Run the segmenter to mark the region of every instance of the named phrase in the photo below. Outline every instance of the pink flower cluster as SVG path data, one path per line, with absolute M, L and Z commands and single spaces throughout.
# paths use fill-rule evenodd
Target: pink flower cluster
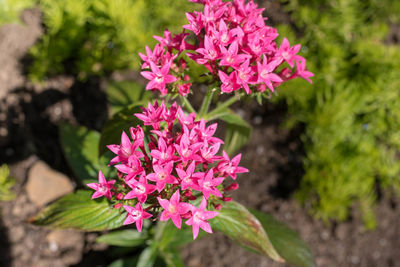
M 200 228 L 207 232 L 212 233 L 208 220 L 216 216 L 219 212 L 207 210 L 207 205 L 219 209 L 221 201 L 230 201 L 225 192 L 237 189 L 237 184 L 233 183 L 224 188 L 222 183 L 228 176 L 235 180 L 237 173 L 249 172 L 245 168 L 238 166 L 241 158 L 240 154 L 231 160 L 224 150 L 222 156 L 217 155 L 223 141 L 213 136 L 217 127 L 216 123 L 207 126 L 205 120 L 196 121 L 194 113 L 186 115 L 182 109 L 175 103 L 168 108 L 163 101 L 160 106 L 157 101 L 153 104 L 149 103 L 147 108 L 142 108 L 143 112 L 134 115 L 143 122 L 145 127 L 138 126 L 130 128 L 130 137 L 123 131 L 121 138 L 121 143 L 117 145 L 109 145 L 108 148 L 117 155 L 110 162 L 118 171 L 118 179 L 107 181 L 101 172 L 99 172 L 99 183 L 93 183 L 86 185 L 96 191 L 91 198 L 104 196 L 116 203 L 115 208 L 123 207 L 128 214 L 123 225 L 135 223 L 139 232 L 142 228 L 143 220 L 152 217 L 164 221 L 171 219 L 177 228 L 181 228 L 182 219 L 187 219 L 186 224 L 192 226 L 194 240 L 197 236 Z M 200 203 L 199 207 L 194 206 L 197 199 Z
M 146 46 L 146 54 L 139 54 L 144 62 L 142 68 L 151 70 L 140 72 L 144 77 L 150 81 L 145 89 L 152 90 L 158 90 L 164 95 L 169 92 L 184 95 L 189 93 L 191 84 L 189 76 L 185 72 L 187 65 L 184 59 L 180 56 L 183 52 L 197 63 L 205 66 L 216 80 L 220 82 L 222 92 L 229 93 L 243 88 L 248 95 L 254 90 L 264 92 L 267 87 L 272 91 L 283 82 L 298 77 L 304 78 L 311 83 L 312 73 L 306 70 L 306 60 L 297 54 L 301 48 L 299 44 L 292 46 L 285 37 L 279 47 L 275 41 L 278 35 L 276 29 L 265 24 L 266 18 L 262 16 L 263 9 L 258 7 L 253 1 L 237 0 L 230 2 L 224 2 L 220 0 L 189 0 L 193 2 L 203 4 L 204 8 L 202 12 L 196 11 L 186 14 L 189 24 L 183 26 L 183 33 L 173 35 L 166 29 L 164 33 L 164 37 L 154 36 L 160 43 L 155 46 L 153 51 Z M 190 35 L 194 36 L 195 41 L 188 43 L 185 39 Z

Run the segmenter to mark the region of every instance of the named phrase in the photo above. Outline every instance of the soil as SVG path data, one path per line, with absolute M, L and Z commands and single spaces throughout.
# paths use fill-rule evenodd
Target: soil
M 13 201 L 0 203 L 0 266 L 106 266 L 113 259 L 107 247 L 95 243 L 96 233 L 67 232 L 72 241 L 65 240 L 64 246 L 55 248 L 50 240 L 63 234 L 28 224 L 27 219 L 38 211 L 39 207 L 28 199 L 26 189 L 29 169 L 38 160 L 44 161 L 54 169 L 72 177 L 72 173 L 67 165 L 58 140 L 58 126 L 61 122 L 78 123 L 93 129 L 101 129 L 107 117 L 106 101 L 101 80 L 92 78 L 85 83 L 79 82 L 72 76 L 53 77 L 39 85 L 30 83 L 23 70 L 27 51 L 40 36 L 43 30 L 40 21 L 40 11 L 28 10 L 21 15 L 25 25 L 5 25 L 0 28 L 0 63 L 2 67 L 0 71 L 0 162 L 8 163 L 17 182 L 13 190 L 18 195 Z M 250 143 L 241 150 L 244 166 L 250 170 L 249 174 L 238 176 L 240 189 L 233 194 L 234 199 L 249 207 L 270 213 L 299 233 L 311 248 L 317 266 L 400 266 L 398 259 L 400 255 L 400 199 L 393 197 L 390 192 L 384 192 L 377 205 L 376 212 L 379 223 L 375 231 L 366 231 L 355 208 L 349 221 L 326 225 L 310 216 L 305 207 L 299 205 L 293 195 L 300 182 L 302 174 L 302 145 L 299 137 L 302 131 L 301 127 L 290 131 L 282 126 L 287 114 L 285 106 L 268 103 L 262 106 L 252 103 L 234 107 L 254 128 Z M 188 245 L 182 252 L 186 265 L 190 267 L 213 266 L 281 266 L 285 265 L 251 253 L 237 245 L 221 234 L 215 233 Z M 276 12 L 267 13 L 271 23 L 289 21 L 277 1 L 263 1 L 263 6 Z

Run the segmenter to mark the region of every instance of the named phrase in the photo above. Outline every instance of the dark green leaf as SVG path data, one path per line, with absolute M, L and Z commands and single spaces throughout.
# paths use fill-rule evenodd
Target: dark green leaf
M 60 139 L 63 149 L 63 150 L 68 162 L 77 178 L 83 183 L 93 182 L 95 179 L 97 182 L 98 172 L 101 169 L 106 176 L 111 169 L 106 167 L 108 162 L 103 158 L 99 161 L 98 147 L 100 136 L 98 132 L 90 130 L 84 127 L 75 126 L 64 124 L 59 127 L 60 135 Z
M 112 144 L 120 144 L 121 136 L 123 130 L 129 135 L 129 127 L 135 127 L 139 124 L 141 124 L 140 120 L 133 115 L 136 113 L 140 113 L 141 111 L 140 107 L 147 104 L 139 102 L 121 110 L 117 113 L 107 122 L 102 131 L 99 144 L 98 150 L 101 156 L 103 154 L 107 151 L 107 145 Z
M 105 198 L 93 200 L 90 198 L 94 191 L 80 190 L 75 193 L 65 196 L 47 207 L 34 217 L 30 219 L 33 224 L 43 226 L 48 226 L 56 228 L 71 228 L 89 231 L 111 230 L 122 226 L 126 214 L 112 207 Z
M 182 225 L 181 229 L 176 228 L 176 226 L 170 221 L 166 222 L 164 227 L 160 236 L 160 240 L 158 241 L 158 245 L 161 250 L 165 250 L 169 248 L 179 248 L 191 242 L 193 242 L 193 237 L 191 227 L 187 226 L 186 224 L 182 224 Z M 164 222 L 159 222 L 158 224 L 160 228 L 160 225 Z
M 315 266 L 311 252 L 307 245 L 299 236 L 296 232 L 292 230 L 282 223 L 280 222 L 270 215 L 259 211 L 253 210 L 249 210 L 261 223 L 275 249 L 287 262 L 299 267 L 310 267 Z
M 135 247 L 141 245 L 145 242 L 147 238 L 146 234 L 142 232 L 140 234 L 137 230 L 131 229 L 127 229 L 125 230 L 115 231 L 101 236 L 97 238 L 97 242 L 104 243 L 106 243 L 110 245 L 128 247 Z
M 252 130 L 251 126 L 245 121 L 241 117 L 229 110 L 229 112 L 223 114 L 218 118 L 226 122 L 226 127 L 225 138 L 224 140 L 225 144 L 224 148 L 227 153 L 231 155 L 238 150 L 247 143 L 250 138 Z
M 213 229 L 220 231 L 243 246 L 251 250 L 268 256 L 277 261 L 284 261 L 280 256 L 271 243 L 264 229 L 259 221 L 243 206 L 236 202 L 232 201 L 224 204 L 224 205 L 220 211 L 218 216 L 210 220 L 210 223 Z
M 125 258 L 121 259 L 119 259 L 111 263 L 108 267 L 133 267 L 137 265 L 138 260 L 138 256 L 134 256 L 134 257 Z
M 149 246 L 143 250 L 139 257 L 138 263 L 137 263 L 136 267 L 151 267 L 153 266 L 157 256 L 157 248 L 155 244 L 151 244 L 153 245 Z
M 144 87 L 137 83 L 132 81 L 123 81 L 117 82 L 113 81 L 107 86 L 106 92 L 108 100 L 111 105 L 112 113 L 113 114 L 134 103 L 145 100 L 150 100 L 152 96 L 151 91 L 146 91 Z
M 161 251 L 161 255 L 163 259 L 166 263 L 168 267 L 183 267 L 185 266 L 179 250 L 174 248 L 169 249 L 164 251 Z

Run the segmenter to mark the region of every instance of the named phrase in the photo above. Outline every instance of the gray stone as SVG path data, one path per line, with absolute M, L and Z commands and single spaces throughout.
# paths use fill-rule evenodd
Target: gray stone
M 30 201 L 39 207 L 41 207 L 50 202 L 56 199 L 69 193 L 73 192 L 73 186 L 67 176 L 51 169 L 48 165 L 41 161 L 37 161 L 32 167 L 29 172 L 28 179 L 26 186 L 26 191 Z

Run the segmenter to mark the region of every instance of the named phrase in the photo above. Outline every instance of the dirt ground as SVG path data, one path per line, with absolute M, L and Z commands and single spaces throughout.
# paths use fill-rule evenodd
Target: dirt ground
M 30 84 L 25 74 L 26 53 L 30 46 L 39 38 L 43 31 L 40 21 L 40 13 L 34 9 L 23 13 L 22 17 L 25 25 L 6 25 L 0 28 L 0 163 L 8 163 L 17 182 L 13 190 L 18 194 L 14 201 L 0 203 L 0 266 L 106 266 L 113 259 L 107 247 L 95 243 L 96 234 L 73 231 L 56 231 L 32 226 L 25 221 L 40 209 L 40 204 L 32 202 L 29 181 L 32 167 L 39 162 L 43 162 L 62 175 L 73 177 L 67 165 L 58 140 L 58 126 L 60 122 L 78 123 L 93 129 L 100 129 L 107 118 L 106 99 L 102 89 L 102 81 L 93 78 L 84 84 L 69 76 L 54 77 L 39 85 Z M 272 214 L 298 232 L 309 245 L 314 255 L 317 266 L 376 266 L 391 267 L 400 266 L 400 200 L 384 192 L 376 207 L 378 226 L 375 231 L 365 231 L 356 210 L 352 211 L 352 215 L 348 222 L 325 225 L 309 216 L 305 207 L 300 206 L 293 196 L 302 176 L 302 147 L 299 137 L 301 129 L 289 131 L 282 126 L 287 114 L 284 106 L 269 104 L 261 106 L 254 104 L 234 107 L 255 127 L 249 144 L 243 150 L 243 164 L 251 173 L 239 176 L 240 189 L 234 193 L 234 199 L 250 207 Z M 188 267 L 214 266 L 273 266 L 280 267 L 287 266 L 248 252 L 219 233 L 214 233 L 188 246 L 182 253 Z M 265 1 L 263 5 L 268 10 L 278 10 L 267 14 L 274 22 L 288 21 L 285 13 L 281 12 L 277 3 Z M 74 187 L 73 178 L 68 182 Z

